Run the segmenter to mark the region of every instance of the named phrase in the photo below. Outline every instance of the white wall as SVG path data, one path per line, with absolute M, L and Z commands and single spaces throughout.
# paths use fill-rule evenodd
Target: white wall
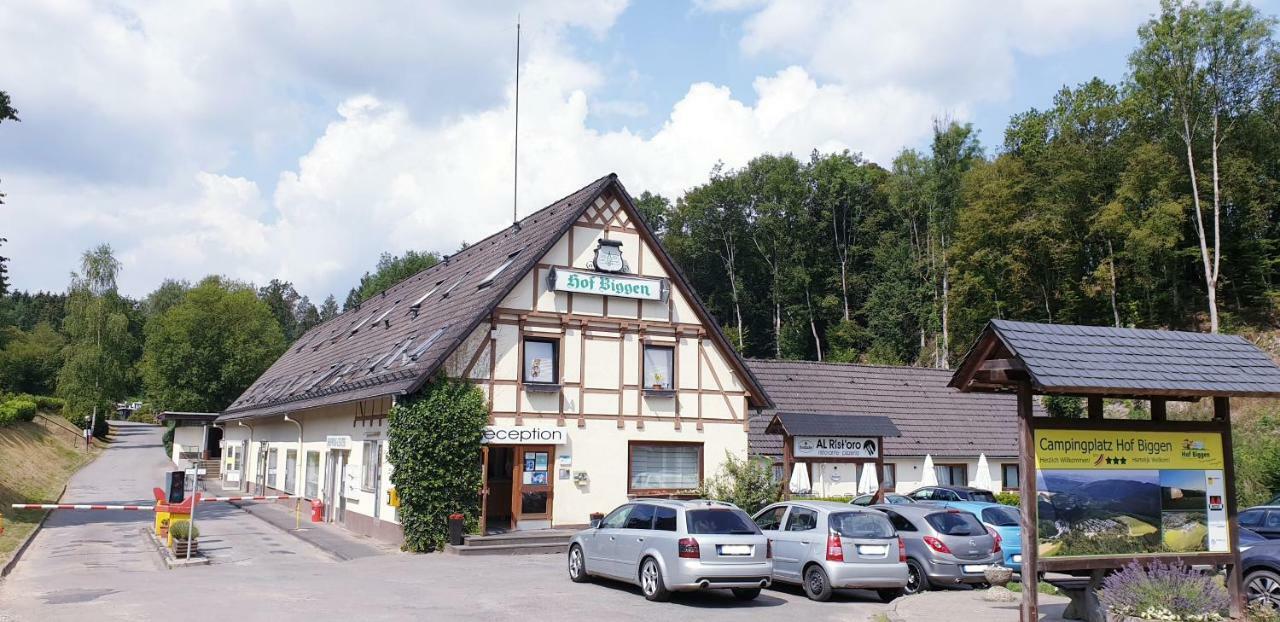
M 179 460 L 180 452 L 202 452 L 204 440 L 204 426 L 179 426 L 175 429 L 171 458 L 178 467 L 185 468 L 189 465 L 185 461 Z
M 861 471 L 848 463 L 825 463 L 811 466 L 811 483 L 815 496 L 855 496 Z M 923 476 L 923 458 L 886 458 L 885 463 L 896 465 L 896 483 L 893 491 L 903 494 L 908 493 L 920 487 Z M 969 486 L 974 485 L 978 470 L 978 456 L 966 458 L 934 457 L 934 464 L 965 464 Z M 1001 465 L 1006 463 L 1013 464 L 1017 462 L 1017 458 L 992 458 L 988 457 L 988 470 L 993 484 L 988 488 L 994 492 L 1001 492 Z

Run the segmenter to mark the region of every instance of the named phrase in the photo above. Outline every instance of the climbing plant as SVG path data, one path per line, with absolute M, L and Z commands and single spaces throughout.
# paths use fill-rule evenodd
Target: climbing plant
M 481 433 L 488 420 L 488 410 L 483 393 L 470 382 L 440 377 L 434 380 L 415 396 L 396 405 L 389 414 L 389 439 L 388 458 L 394 468 L 391 479 L 400 499 L 398 515 L 404 534 L 405 549 L 418 552 L 429 552 L 443 547 L 447 539 L 447 522 L 449 514 L 460 513 L 465 517 L 467 532 L 475 532 L 479 525 L 481 477 Z

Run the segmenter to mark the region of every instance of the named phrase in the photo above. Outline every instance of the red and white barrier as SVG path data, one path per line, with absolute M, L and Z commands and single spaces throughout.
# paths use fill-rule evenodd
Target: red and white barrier
M 276 500 L 297 499 L 301 497 L 294 495 L 270 495 L 266 496 L 239 496 L 217 497 L 201 497 L 200 502 L 202 503 L 214 501 L 247 501 Z
M 111 505 L 89 504 L 12 504 L 13 509 L 38 509 L 53 510 L 57 509 L 64 510 L 114 510 L 137 511 L 154 511 L 156 506 L 130 505 Z

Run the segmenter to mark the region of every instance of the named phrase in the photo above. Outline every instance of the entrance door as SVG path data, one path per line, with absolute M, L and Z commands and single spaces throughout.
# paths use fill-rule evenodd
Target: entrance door
M 345 522 L 345 493 L 347 458 L 348 452 L 344 450 L 329 450 L 329 458 L 325 461 L 326 467 L 324 490 L 325 518 L 326 522 L 336 522 L 341 524 Z
M 514 515 L 512 511 L 514 462 L 515 449 L 510 446 L 491 445 L 487 447 L 485 462 L 482 468 L 488 493 L 484 498 L 485 505 L 484 509 L 485 527 L 486 533 L 499 533 L 507 531 L 513 527 Z
M 554 452 L 554 446 L 516 446 L 515 454 L 512 503 L 516 529 L 544 529 L 551 527 L 553 494 L 552 463 Z
M 257 456 L 256 483 L 257 487 L 257 494 L 265 494 L 267 480 L 268 462 L 268 449 L 266 443 L 259 444 Z

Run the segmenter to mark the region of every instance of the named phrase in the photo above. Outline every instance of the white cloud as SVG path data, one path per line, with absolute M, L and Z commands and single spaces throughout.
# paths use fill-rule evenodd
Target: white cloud
M 107 10 L 96 4 L 0 5 L 0 81 L 22 109 L 24 122 L 0 127 L 0 159 L 9 203 L 0 226 L 17 288 L 61 288 L 80 251 L 103 240 L 115 244 L 126 267 L 121 284 L 130 295 L 144 295 L 166 277 L 195 279 L 212 272 L 261 283 L 274 277 L 290 280 L 314 299 L 344 292 L 382 251 L 451 250 L 509 224 L 511 196 L 511 11 L 491 9 L 489 3 L 416 3 L 364 13 L 305 4 L 160 6 Z M 742 47 L 753 54 L 789 58 L 797 64 L 756 78 L 748 94 L 711 82 L 691 83 L 654 133 L 593 130 L 590 116 L 636 114 L 639 103 L 617 99 L 597 65 L 577 57 L 564 36 L 570 28 L 605 37 L 622 8 L 617 2 L 584 7 L 568 0 L 525 3 L 525 64 L 521 75 L 520 206 L 523 215 L 612 170 L 634 192 L 653 190 L 673 197 L 704 180 L 717 161 L 734 167 L 763 152 L 856 149 L 881 162 L 928 133 L 930 117 L 943 112 L 966 119 L 972 104 L 1009 85 L 1013 54 L 1057 50 L 1090 30 L 1074 9 L 1062 8 L 1069 33 L 1055 39 L 1038 9 L 1009 16 L 987 8 L 968 16 L 944 3 L 911 24 L 893 5 L 797 12 L 790 3 L 716 2 L 701 8 L 742 11 L 747 21 Z

